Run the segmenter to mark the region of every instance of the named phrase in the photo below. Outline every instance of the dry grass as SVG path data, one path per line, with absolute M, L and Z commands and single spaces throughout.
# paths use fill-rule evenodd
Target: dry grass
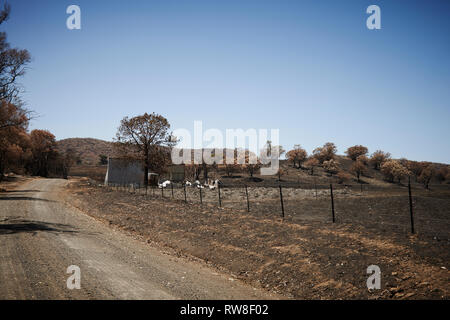
M 107 166 L 89 166 L 83 165 L 81 166 L 75 166 L 70 169 L 69 174 L 70 176 L 77 177 L 86 177 L 91 179 L 94 180 L 99 183 L 103 183 L 104 182 L 107 169 Z
M 102 221 L 137 235 L 149 243 L 171 249 L 176 254 L 199 259 L 212 266 L 229 272 L 243 280 L 289 297 L 300 299 L 449 299 L 449 264 L 448 213 L 450 198 L 447 192 L 422 200 L 417 213 L 421 215 L 419 234 L 412 236 L 407 231 L 407 215 L 403 217 L 405 206 L 403 197 L 379 194 L 375 197 L 357 197 L 349 195 L 348 201 L 340 196 L 337 205 L 339 217 L 336 224 L 330 223 L 328 199 L 313 199 L 287 203 L 287 217 L 282 222 L 279 216 L 279 209 L 275 210 L 270 203 L 262 201 L 249 213 L 233 208 L 217 208 L 216 203 L 190 203 L 186 206 L 181 200 L 170 200 L 170 190 L 166 190 L 166 198 L 162 200 L 158 191 L 154 197 L 111 190 L 90 185 L 85 180 L 73 182 L 69 190 L 69 201 L 88 214 Z M 367 276 L 366 269 L 371 264 L 379 265 L 382 271 L 382 290 L 368 291 L 366 285 Z M 432 218 L 437 218 L 444 222 L 427 230 L 425 223 Z M 390 212 L 393 217 L 392 223 L 383 223 Z M 397 227 L 398 222 L 405 226 L 406 230 Z M 435 231 L 443 237 L 432 237 Z M 436 226 L 442 230 L 433 230 Z

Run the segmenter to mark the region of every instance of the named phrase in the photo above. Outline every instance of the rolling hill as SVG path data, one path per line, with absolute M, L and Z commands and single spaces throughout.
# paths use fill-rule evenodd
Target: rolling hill
M 99 156 L 104 155 L 108 156 L 112 155 L 112 142 L 91 138 L 70 138 L 57 141 L 57 149 L 62 152 L 65 152 L 71 149 L 79 156 L 80 164 L 87 165 L 97 165 L 99 162 Z

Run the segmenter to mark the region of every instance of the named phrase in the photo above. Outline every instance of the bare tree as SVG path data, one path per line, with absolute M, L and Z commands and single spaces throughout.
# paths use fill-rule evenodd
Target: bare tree
M 244 150 L 243 152 L 238 152 L 238 163 L 241 164 L 244 169 L 248 172 L 250 177 L 253 178 L 254 174 L 261 168 L 261 163 L 257 156 L 252 152 L 248 150 Z
M 130 118 L 126 117 L 122 119 L 121 124 L 116 135 L 116 149 L 121 156 L 128 157 L 132 157 L 143 161 L 144 171 L 144 185 L 148 186 L 148 174 L 150 170 L 160 173 L 164 170 L 170 161 L 170 153 L 169 149 L 175 144 L 169 131 L 170 125 L 166 118 L 158 114 L 154 113 L 146 114 Z
M 0 32 L 0 100 L 9 102 L 10 103 L 18 103 L 18 96 L 21 90 L 16 80 L 25 74 L 25 66 L 30 62 L 31 58 L 29 53 L 26 49 L 11 48 L 9 43 L 7 41 L 7 36 L 5 32 Z M 10 10 L 9 4 L 5 3 L 0 12 L 0 25 L 9 18 Z
M 431 180 L 435 175 L 435 171 L 434 166 L 430 164 L 423 169 L 419 177 L 418 178 L 418 182 L 422 183 L 426 189 L 429 189 L 429 185 Z
M 352 165 L 350 169 L 350 173 L 351 172 L 357 177 L 357 181 L 360 182 L 360 176 L 366 172 L 366 166 L 363 161 L 359 160 L 356 160 Z
M 330 142 L 326 142 L 322 147 L 319 147 L 313 150 L 313 155 L 319 162 L 321 164 L 325 161 L 333 160 L 335 156 L 337 151 L 337 148 L 335 144 Z
M 369 160 L 369 162 L 373 167 L 374 169 L 378 170 L 382 169 L 381 168 L 382 163 L 390 159 L 391 156 L 390 153 L 381 151 L 382 150 L 378 150 L 373 153 L 372 154 Z
M 296 163 L 298 163 L 298 168 L 301 168 L 303 163 L 307 160 L 308 155 L 305 149 L 304 149 L 299 145 L 294 145 L 294 148 L 286 153 L 286 157 L 288 161 L 292 162 L 294 167 L 296 166 Z
M 226 152 L 224 152 L 224 161 L 223 161 L 226 173 L 228 177 L 230 177 L 236 172 L 240 169 L 240 165 L 237 163 L 238 159 L 238 151 L 236 147 L 233 151 L 233 159 L 227 159 L 226 156 Z
M 314 168 L 318 166 L 319 164 L 319 160 L 316 158 L 312 156 L 307 159 L 305 163 L 304 162 L 305 167 L 310 169 L 310 174 L 313 175 L 314 175 Z
M 46 130 L 36 130 L 31 131 L 30 135 L 31 139 L 32 159 L 32 174 L 47 177 L 49 174 L 50 164 L 51 160 L 53 160 L 57 157 L 56 144 L 55 136 L 50 132 Z

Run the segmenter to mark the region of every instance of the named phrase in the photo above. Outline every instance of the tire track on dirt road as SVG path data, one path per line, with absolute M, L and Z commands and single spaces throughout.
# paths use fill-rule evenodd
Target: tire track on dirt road
M 34 179 L 20 186 L 17 190 L 0 194 L 0 299 L 267 299 L 280 298 L 260 289 L 253 288 L 224 274 L 220 274 L 200 264 L 164 254 L 159 251 L 101 223 L 71 207 L 66 206 L 58 197 L 58 190 L 66 185 L 67 181 L 58 179 Z M 66 281 L 70 275 L 65 272 L 70 265 L 78 265 L 81 271 L 81 289 L 69 290 L 66 286 Z

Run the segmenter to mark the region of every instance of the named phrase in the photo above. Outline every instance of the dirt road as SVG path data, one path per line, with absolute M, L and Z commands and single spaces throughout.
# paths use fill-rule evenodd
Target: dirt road
M 52 179 L 35 179 L 14 190 L 0 194 L 0 299 L 269 299 L 277 297 L 258 289 L 246 285 L 226 274 L 222 274 L 196 263 L 165 254 L 101 223 L 71 207 L 67 206 L 58 199 L 58 190 L 66 184 L 66 180 Z M 79 266 L 81 273 L 81 289 L 67 289 L 67 279 L 72 275 L 67 273 L 67 268 L 72 265 Z

